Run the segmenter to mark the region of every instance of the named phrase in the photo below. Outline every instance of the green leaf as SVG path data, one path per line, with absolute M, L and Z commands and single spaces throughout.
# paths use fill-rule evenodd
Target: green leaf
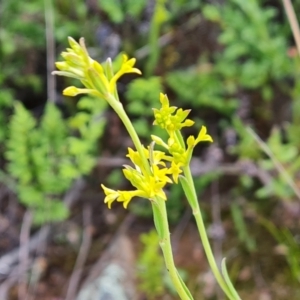
M 95 164 L 95 158 L 89 155 L 90 154 L 84 154 L 86 155 L 81 155 L 77 157 L 76 162 L 79 170 L 81 174 L 85 175 L 89 173 L 91 171 Z
M 239 206 L 235 203 L 232 203 L 230 207 L 231 208 L 231 212 L 235 226 L 236 229 L 238 233 L 239 240 L 245 244 L 248 251 L 252 252 L 256 250 L 256 245 L 255 241 L 250 235 L 247 229 L 247 228 L 242 211 Z
M 177 269 L 176 270 L 178 278 L 179 279 L 182 286 L 185 292 L 188 296 L 190 300 L 193 300 L 194 299 L 186 285 L 182 279 Z
M 126 6 L 126 12 L 130 15 L 135 18 L 137 18 L 141 15 L 142 11 L 145 7 L 147 3 L 147 0 L 125 0 Z
M 156 229 L 160 239 L 162 239 L 164 236 L 164 232 L 163 228 L 164 228 L 163 224 L 162 215 L 160 209 L 159 204 L 153 201 L 152 204 L 153 213 L 154 223 Z M 163 199 L 162 201 L 164 201 Z
M 66 161 L 62 161 L 59 167 L 59 172 L 63 178 L 64 177 L 70 179 L 74 179 L 80 176 L 80 173 L 76 167 L 75 164 L 68 160 L 64 160 Z
M 151 109 L 156 106 L 159 99 L 160 92 L 162 92 L 163 88 L 161 82 L 161 77 L 154 76 L 146 79 L 139 78 L 132 81 L 130 83 L 128 86 L 128 89 L 126 93 L 126 96 L 129 101 L 128 110 L 130 113 L 138 115 L 147 115 L 152 116 L 153 113 Z
M 194 196 L 192 190 L 188 181 L 186 178 L 186 177 L 180 175 L 179 178 L 179 180 L 181 184 L 187 199 L 192 209 L 197 206 L 196 205 L 194 202 Z
M 117 24 L 123 22 L 125 16 L 122 10 L 122 5 L 120 1 L 121 0 L 98 0 L 98 2 L 99 8 L 106 12 L 111 20 Z
M 75 116 L 69 119 L 69 123 L 71 127 L 76 128 L 80 128 L 86 124 L 90 119 L 90 114 L 89 114 L 85 112 L 78 112 Z
M 18 192 L 21 203 L 31 208 L 34 208 L 38 207 L 43 203 L 44 199 L 42 191 L 40 191 L 33 186 L 18 186 Z
M 220 20 L 220 12 L 218 8 L 214 5 L 205 5 L 202 11 L 203 14 L 205 18 L 209 19 L 208 20 L 216 22 Z
M 221 268 L 223 276 L 229 290 L 233 297 L 232 299 L 237 300 L 241 300 L 241 299 L 235 289 L 231 281 L 227 271 L 226 264 L 226 258 L 223 258 L 221 265 Z
M 48 222 L 56 222 L 61 221 L 67 219 L 69 213 L 68 209 L 63 202 L 56 200 L 46 200 L 42 206 L 40 206 L 33 210 L 33 220 L 34 224 L 39 225 L 44 224 Z
M 89 145 L 84 140 L 74 137 L 69 137 L 67 140 L 67 141 L 69 145 L 69 150 L 71 154 L 76 156 L 79 155 L 87 153 L 89 149 Z

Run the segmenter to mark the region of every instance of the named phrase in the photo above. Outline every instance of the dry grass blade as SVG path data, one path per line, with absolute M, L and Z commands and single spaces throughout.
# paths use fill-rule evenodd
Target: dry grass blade
M 55 50 L 54 27 L 54 16 L 52 0 L 46 0 L 44 1 L 45 9 L 45 21 L 46 25 L 45 27 L 46 33 L 47 55 L 47 93 L 48 101 L 52 101 L 55 102 L 56 100 L 56 84 L 55 77 L 51 75 L 51 73 L 54 67 L 55 63 Z
M 18 296 L 19 300 L 26 299 L 27 297 L 27 276 L 26 271 L 29 265 L 29 251 L 28 242 L 30 238 L 30 230 L 32 223 L 32 213 L 28 210 L 25 214 L 23 220 L 23 222 L 20 234 L 20 241 L 19 262 L 19 275 Z
M 284 7 L 293 33 L 299 56 L 300 54 L 300 30 L 296 15 L 292 4 L 290 0 L 283 0 Z
M 87 205 L 84 209 L 83 213 L 83 217 L 84 229 L 82 242 L 76 262 L 74 268 L 74 270 L 70 279 L 66 297 L 65 300 L 71 300 L 75 299 L 76 294 L 81 275 L 83 267 L 87 258 L 91 243 L 91 211 L 91 207 Z

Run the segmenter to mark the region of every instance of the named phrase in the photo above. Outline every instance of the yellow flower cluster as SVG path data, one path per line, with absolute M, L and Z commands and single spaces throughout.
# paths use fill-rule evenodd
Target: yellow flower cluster
M 151 135 L 153 142 L 147 149 L 143 148 L 144 154 L 150 165 L 151 173 L 147 172 L 146 166 L 143 163 L 140 153 L 128 147 L 128 156 L 136 168 L 126 165 L 123 171 L 124 175 L 137 190 L 131 191 L 116 191 L 108 188 L 102 185 L 105 195 L 105 204 L 107 202 L 109 209 L 114 201 L 122 202 L 126 209 L 132 198 L 136 196 L 153 200 L 158 197 L 164 200 L 167 199 L 163 189 L 167 183 L 178 183 L 178 179 L 182 171 L 182 167 L 188 166 L 192 153 L 193 149 L 199 142 L 206 141 L 212 142 L 212 138 L 208 134 L 205 126 L 202 127 L 197 137 L 191 136 L 186 140 L 187 149 L 184 142 L 180 138 L 179 130 L 184 127 L 193 125 L 193 121 L 186 118 L 189 112 L 188 110 L 177 109 L 176 107 L 170 107 L 168 99 L 166 95 L 161 94 L 160 99 L 162 106 L 161 110 L 154 109 L 155 119 L 155 123 L 167 130 L 170 136 L 167 143 L 157 136 Z M 162 151 L 152 150 L 155 143 L 165 148 L 169 153 L 169 155 Z
M 123 74 L 130 73 L 134 73 L 141 74 L 140 70 L 134 67 L 136 60 L 135 58 L 128 59 L 127 55 L 123 55 L 123 61 L 119 70 L 114 74 L 110 58 L 102 65 L 90 57 L 85 46 L 83 37 L 77 43 L 73 38 L 69 37 L 68 39 L 70 47 L 60 55 L 64 58 L 64 62 L 57 62 L 56 66 L 59 71 L 54 71 L 53 74 L 79 79 L 85 88 L 78 88 L 74 86 L 70 86 L 63 91 L 63 95 L 74 96 L 85 93 L 91 94 L 106 100 L 115 110 L 123 121 L 126 127 L 131 130 L 131 135 L 135 141 L 138 151 L 135 151 L 129 148 L 128 155 L 135 168 L 125 165 L 123 171 L 124 175 L 136 189 L 132 191 L 115 191 L 102 185 L 106 196 L 105 201 L 109 208 L 114 201 L 123 202 L 125 209 L 133 197 L 137 196 L 146 198 L 155 201 L 156 197 L 166 200 L 166 196 L 163 189 L 167 183 L 177 183 L 183 168 L 189 164 L 192 154 L 193 149 L 200 141 L 208 141 L 213 142 L 211 136 L 207 134 L 206 127 L 202 127 L 197 137 L 190 136 L 185 143 L 179 130 L 185 127 L 191 127 L 195 122 L 186 118 L 191 110 L 185 110 L 169 105 L 169 101 L 166 95 L 160 94 L 161 109 L 153 109 L 155 118 L 154 125 L 157 125 L 166 130 L 169 136 L 167 143 L 157 136 L 152 136 L 153 143 L 147 149 L 142 147 L 140 143 L 133 133 L 134 129 L 131 124 L 122 106 L 115 105 L 115 100 L 119 104 L 116 86 L 117 81 Z M 169 152 L 155 151 L 153 148 L 155 143 L 165 148 Z
M 167 95 L 160 93 L 160 95 L 161 109 L 153 109 L 154 113 L 155 120 L 153 124 L 158 125 L 162 128 L 166 130 L 171 137 L 176 130 L 180 130 L 184 127 L 189 127 L 193 125 L 194 123 L 195 122 L 189 119 L 186 119 L 190 111 L 190 110 L 177 109 L 177 107 L 173 106 L 169 107 L 169 101 Z
M 172 162 L 174 166 L 174 169 L 183 167 L 188 165 L 190 161 L 193 149 L 199 142 L 206 141 L 212 142 L 213 141 L 210 135 L 207 134 L 207 130 L 205 126 L 202 126 L 197 138 L 193 136 L 189 136 L 186 142 L 187 148 L 185 144 L 179 131 L 184 127 L 189 127 L 193 125 L 194 121 L 186 119 L 190 111 L 191 110 L 186 110 L 178 109 L 174 106 L 169 107 L 169 101 L 166 95 L 160 93 L 160 101 L 162 105 L 161 110 L 154 109 L 154 116 L 155 118 L 154 125 L 157 125 L 166 130 L 169 136 L 167 143 L 164 142 L 160 137 L 153 135 L 151 137 L 154 142 L 159 145 L 165 148 L 170 154 L 172 158 Z
M 134 67 L 136 60 L 135 58 L 128 59 L 127 55 L 123 55 L 123 61 L 120 69 L 114 74 L 112 67 L 111 61 L 109 58 L 104 65 L 102 65 L 96 61 L 90 58 L 85 46 L 83 37 L 78 44 L 73 38 L 69 37 L 68 40 L 71 48 L 67 48 L 67 51 L 61 54 L 65 61 L 61 62 L 56 62 L 56 67 L 61 71 L 55 71 L 51 73 L 54 74 L 74 78 L 75 78 L 81 81 L 85 88 L 78 88 L 74 86 L 70 86 L 63 91 L 63 94 L 69 96 L 75 96 L 79 94 L 91 94 L 106 99 L 108 93 L 113 94 L 116 90 L 116 82 L 123 74 L 130 73 L 142 74 L 140 70 Z
M 158 197 L 166 201 L 166 196 L 163 189 L 167 183 L 173 183 L 169 176 L 172 174 L 175 182 L 176 174 L 172 168 L 167 168 L 164 160 L 168 161 L 172 158 L 166 156 L 164 152 L 158 151 L 153 151 L 150 146 L 148 149 L 144 148 L 144 152 L 151 166 L 151 173 L 149 174 L 146 170 L 139 153 L 128 147 L 128 157 L 134 165 L 134 168 L 128 165 L 125 165 L 123 171 L 124 175 L 137 190 L 131 191 L 127 191 L 113 190 L 101 185 L 106 195 L 104 202 L 107 203 L 110 209 L 113 201 L 123 202 L 124 207 L 127 208 L 128 204 L 132 198 L 136 196 L 153 200 Z

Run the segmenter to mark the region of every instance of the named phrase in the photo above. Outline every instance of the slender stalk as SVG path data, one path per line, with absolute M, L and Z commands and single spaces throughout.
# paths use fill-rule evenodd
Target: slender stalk
M 241 298 L 235 297 L 229 289 L 218 267 L 213 254 L 207 235 L 205 227 L 201 213 L 200 208 L 195 190 L 194 184 L 189 166 L 184 168 L 184 174 L 189 184 L 190 191 L 189 196 L 194 198 L 188 200 L 192 205 L 193 214 L 195 218 L 197 226 L 203 245 L 209 264 L 214 275 L 218 283 L 228 298 L 232 300 L 236 300 Z
M 162 226 L 161 231 L 162 235 L 160 238 L 160 246 L 162 250 L 164 257 L 166 266 L 171 278 L 175 288 L 182 300 L 193 300 L 186 292 L 180 279 L 176 268 L 174 262 L 172 251 L 170 236 L 167 214 L 165 200 L 157 198 L 154 205 L 158 205 L 158 217 Z M 107 100 L 109 104 L 119 116 L 127 130 L 137 150 L 142 158 L 147 171 L 151 174 L 150 167 L 147 159 L 143 151 L 143 147 L 137 134 L 128 116 L 125 111 L 121 102 L 117 101 L 115 97 L 111 94 L 107 94 Z M 155 212 L 154 208 L 153 210 L 154 214 Z
M 162 237 L 160 237 L 160 246 L 163 253 L 166 266 L 173 284 L 178 294 L 182 300 L 192 300 L 191 296 L 187 293 L 183 286 L 184 284 L 180 279 L 176 268 L 174 262 L 171 243 L 170 236 L 169 226 L 168 221 L 165 201 L 162 199 L 158 199 L 156 203 L 157 203 L 160 215 L 159 217 L 161 221 L 162 229 Z M 157 204 L 152 204 L 155 205 Z
M 149 175 L 150 173 L 151 175 L 150 167 L 147 159 L 144 153 L 143 147 L 139 138 L 131 122 L 131 121 L 125 111 L 121 102 L 117 100 L 116 99 L 112 94 L 108 94 L 107 96 L 107 100 L 109 104 L 119 116 L 127 130 L 133 142 L 143 161 L 143 163 Z
M 220 272 L 215 260 L 206 232 L 196 194 L 191 172 L 189 167 L 185 167 L 184 172 L 185 176 L 189 183 L 190 194 L 193 212 L 197 225 L 198 229 L 209 264 L 216 279 L 222 289 L 229 299 L 234 300 L 238 300 L 240 299 L 236 292 L 232 292 L 227 285 Z M 169 228 L 167 214 L 164 200 L 158 199 L 156 202 L 159 207 L 159 214 L 157 217 L 160 221 L 161 227 L 161 235 L 162 233 L 160 244 L 164 257 L 167 269 L 170 275 L 172 281 L 181 299 L 191 300 L 191 297 L 187 293 L 187 288 L 185 289 L 183 285 L 184 284 L 179 277 L 177 270 L 174 263 L 170 238 Z M 122 103 L 117 100 L 112 94 L 107 94 L 107 100 L 110 105 L 118 115 L 122 121 L 128 132 L 147 169 L 148 174 L 151 174 L 150 166 L 143 150 L 143 147 L 137 134 L 132 124 L 123 107 Z M 153 211 L 155 213 L 154 208 Z

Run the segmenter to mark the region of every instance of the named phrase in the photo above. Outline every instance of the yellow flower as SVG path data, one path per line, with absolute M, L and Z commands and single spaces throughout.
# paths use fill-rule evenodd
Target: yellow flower
M 115 91 L 117 81 L 123 74 L 130 73 L 142 74 L 140 70 L 134 67 L 136 60 L 135 58 L 128 59 L 126 55 L 123 56 L 123 62 L 119 71 L 114 76 L 109 58 L 105 64 L 105 68 L 99 63 L 90 57 L 86 49 L 83 38 L 81 38 L 78 44 L 73 38 L 69 37 L 68 40 L 71 48 L 69 48 L 61 54 L 65 61 L 60 62 L 56 62 L 56 66 L 59 71 L 52 72 L 52 74 L 74 78 L 80 80 L 85 87 L 85 89 L 77 89 L 74 87 L 70 87 L 64 90 L 64 95 L 75 96 L 78 94 L 85 93 L 96 95 L 101 98 L 107 99 L 108 93 L 114 93 Z
M 112 92 L 114 91 L 117 80 L 123 75 L 127 73 L 135 73 L 141 75 L 141 71 L 139 69 L 132 67 L 135 65 L 136 59 L 134 58 L 128 59 L 128 57 L 127 55 L 123 55 L 123 61 L 120 70 L 114 75 L 110 81 L 110 92 Z
M 129 203 L 134 196 L 140 196 L 141 192 L 137 190 L 135 191 L 116 191 L 108 188 L 101 184 L 101 186 L 103 189 L 106 196 L 103 202 L 108 204 L 108 208 L 111 209 L 111 205 L 114 201 L 123 202 L 123 205 L 125 209 L 126 209 Z
M 172 183 L 172 180 L 167 176 L 169 173 L 169 169 L 165 168 L 160 168 L 156 165 L 153 165 L 152 168 L 153 176 L 156 182 L 161 182 L 166 184 L 167 183 Z
M 155 135 L 151 135 L 151 139 L 157 144 L 165 148 L 165 149 L 169 149 L 169 146 L 159 137 Z
M 131 191 L 115 191 L 107 188 L 103 185 L 101 185 L 106 195 L 104 202 L 107 203 L 109 208 L 110 208 L 113 201 L 123 202 L 124 207 L 126 208 L 133 197 L 137 196 L 140 197 L 153 200 L 157 197 L 166 200 L 166 195 L 163 189 L 167 183 L 173 183 L 169 176 L 173 171 L 174 173 L 173 177 L 177 180 L 179 172 L 174 165 L 172 170 L 167 168 L 164 160 L 170 159 L 170 157 L 166 156 L 164 152 L 160 151 L 153 151 L 150 146 L 148 149 L 144 148 L 143 150 L 147 159 L 151 162 L 150 165 L 151 174 L 148 173 L 138 152 L 128 147 L 128 156 L 135 166 L 135 168 L 127 165 L 124 166 L 123 173 L 125 177 L 137 190 Z
M 153 124 L 155 125 L 159 125 L 161 128 L 166 129 L 169 135 L 172 136 L 176 130 L 180 130 L 184 127 L 189 127 L 193 125 L 194 123 L 195 122 L 189 119 L 186 119 L 188 115 L 190 112 L 190 110 L 177 109 L 177 107 L 173 106 L 169 107 L 169 101 L 167 95 L 165 95 L 161 93 L 160 95 L 161 109 L 153 109 L 154 113 L 155 120 Z
M 77 88 L 74 86 L 70 86 L 63 90 L 63 95 L 68 96 L 75 96 L 79 94 L 91 94 L 101 96 L 98 92 L 92 89 L 81 89 Z
M 213 142 L 213 140 L 211 136 L 207 134 L 207 128 L 204 126 L 202 126 L 200 131 L 197 137 L 195 143 L 196 141 L 196 144 L 200 142 L 205 141 Z
M 135 151 L 129 147 L 128 148 L 128 154 L 125 156 L 128 157 L 130 159 L 137 169 L 141 172 L 146 172 L 145 170 L 145 166 L 143 165 L 143 161 L 140 155 L 137 151 Z M 143 148 L 144 153 L 146 158 L 149 158 L 149 151 L 145 148 Z
M 178 183 L 178 179 L 179 175 L 182 173 L 181 166 L 182 168 L 182 164 L 180 163 L 177 164 L 173 161 L 172 160 L 171 167 L 169 170 L 170 174 L 172 174 L 173 179 L 176 184 Z
M 103 189 L 106 196 L 104 202 L 105 203 L 107 203 L 109 208 L 111 208 L 112 201 L 113 203 L 119 196 L 119 192 L 116 191 L 108 188 L 106 187 L 102 184 L 101 185 L 102 189 Z
M 119 196 L 117 200 L 119 202 L 123 202 L 123 205 L 125 209 L 126 209 L 129 203 L 134 196 L 139 196 L 139 191 L 137 190 L 135 191 L 118 191 L 119 195 Z

